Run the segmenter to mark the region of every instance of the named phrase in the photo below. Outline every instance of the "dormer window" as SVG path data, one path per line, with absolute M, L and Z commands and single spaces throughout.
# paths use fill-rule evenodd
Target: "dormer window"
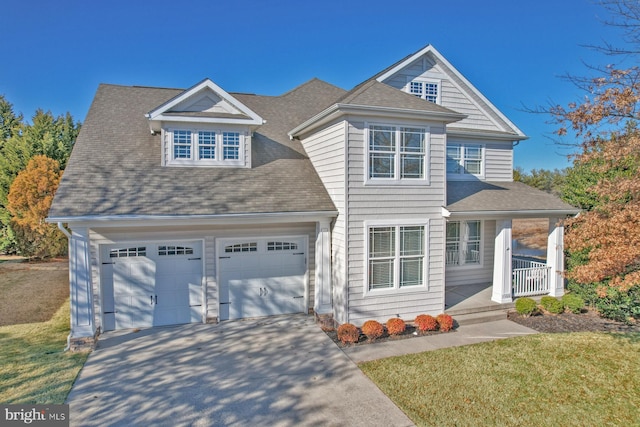
M 215 166 L 244 166 L 244 149 L 246 137 L 242 132 L 229 130 L 215 129 L 168 129 L 166 133 L 166 140 L 169 145 L 167 165 Z
M 409 82 L 408 88 L 408 92 L 414 95 L 433 103 L 440 104 L 440 81 L 436 80 L 416 79 Z

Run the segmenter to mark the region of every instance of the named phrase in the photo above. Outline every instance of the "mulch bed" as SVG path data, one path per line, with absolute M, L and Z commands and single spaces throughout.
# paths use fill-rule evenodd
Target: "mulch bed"
M 359 341 L 356 343 L 350 344 L 352 343 L 344 344 L 337 339 L 337 330 L 325 330 L 325 332 L 340 348 L 355 346 L 365 345 L 389 341 L 394 341 L 406 339 L 423 336 L 436 335 L 445 333 L 454 332 L 455 328 L 448 332 L 435 331 L 425 332 L 419 332 L 414 326 L 407 324 L 404 332 L 399 335 L 390 335 L 385 331 L 384 335 L 376 340 L 370 341 L 364 334 L 360 334 Z
M 629 325 L 612 320 L 600 317 L 598 313 L 592 310 L 585 310 L 580 314 L 567 313 L 555 314 L 547 313 L 526 317 L 520 315 L 514 311 L 508 312 L 508 319 L 512 321 L 540 332 L 549 333 L 580 332 L 640 332 L 640 324 Z

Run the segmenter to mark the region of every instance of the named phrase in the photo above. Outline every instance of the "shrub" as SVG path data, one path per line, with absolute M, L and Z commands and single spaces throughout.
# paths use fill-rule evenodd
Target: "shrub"
M 541 298 L 541 304 L 544 309 L 550 313 L 557 314 L 564 312 L 564 305 L 561 301 L 556 298 L 552 296 L 545 296 Z
M 515 302 L 515 308 L 518 314 L 528 316 L 538 313 L 538 309 L 536 301 L 531 298 L 525 297 L 520 297 Z
M 369 320 L 364 323 L 362 327 L 362 331 L 367 337 L 371 341 L 376 339 L 380 337 L 384 334 L 384 328 L 382 324 L 374 320 Z
M 450 315 L 443 313 L 444 314 L 439 314 L 436 318 L 436 320 L 439 326 L 439 329 L 443 332 L 447 332 L 453 329 L 454 324 L 454 320 L 453 319 Z
M 398 318 L 391 318 L 386 322 L 386 326 L 387 330 L 390 335 L 399 335 L 403 333 L 406 329 L 406 325 L 404 321 L 402 319 Z
M 433 316 L 425 314 L 421 314 L 415 318 L 414 323 L 417 329 L 422 332 L 429 331 L 433 331 L 437 330 L 438 326 L 437 320 Z
M 580 284 L 570 279 L 567 287 L 572 293 L 577 295 L 583 299 L 585 303 L 596 308 L 596 309 L 603 317 L 623 322 L 629 323 L 634 319 L 640 319 L 640 284 L 632 287 L 626 291 L 622 291 L 615 288 L 609 287 L 607 283 L 601 282 L 586 284 Z M 604 293 L 597 291 L 604 288 Z
M 562 296 L 561 300 L 564 307 L 571 312 L 576 314 L 580 313 L 585 305 L 585 303 L 583 299 L 577 295 L 573 294 L 566 294 Z
M 338 339 L 344 344 L 350 343 L 354 343 L 358 342 L 360 334 L 358 329 L 354 324 L 346 323 L 339 326 L 337 332 Z

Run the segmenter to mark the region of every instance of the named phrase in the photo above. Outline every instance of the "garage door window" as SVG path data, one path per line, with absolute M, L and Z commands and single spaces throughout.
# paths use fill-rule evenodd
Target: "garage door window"
M 298 249 L 298 245 L 296 243 L 290 242 L 275 241 L 271 241 L 267 243 L 267 250 L 270 251 L 279 251 L 292 250 L 296 250 Z
M 146 247 L 134 247 L 130 248 L 126 248 L 112 249 L 109 254 L 110 258 L 118 258 L 129 257 L 142 256 L 146 256 Z
M 225 246 L 225 253 L 229 253 L 252 252 L 257 252 L 257 242 L 251 242 L 249 243 L 242 243 L 231 245 Z
M 158 256 L 177 255 L 193 255 L 193 247 L 171 246 L 158 246 Z

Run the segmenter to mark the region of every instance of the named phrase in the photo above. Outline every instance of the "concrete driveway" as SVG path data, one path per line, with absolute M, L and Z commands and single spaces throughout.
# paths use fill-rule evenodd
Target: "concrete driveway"
M 314 323 L 310 316 L 296 315 L 210 325 L 197 324 L 104 334 L 100 339 L 98 349 L 90 355 L 68 398 L 71 425 L 86 426 L 130 425 L 263 426 L 410 426 L 411 422 Z

